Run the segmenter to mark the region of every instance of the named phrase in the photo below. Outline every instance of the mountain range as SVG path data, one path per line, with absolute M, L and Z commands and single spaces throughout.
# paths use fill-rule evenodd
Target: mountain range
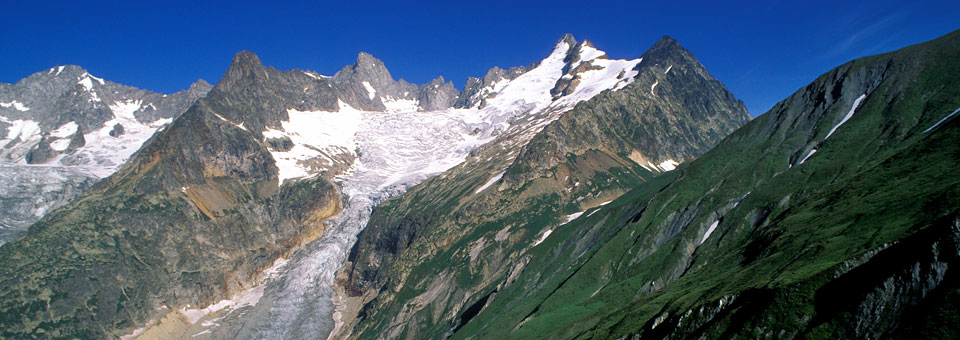
M 0 122 L 5 189 L 0 202 L 5 243 L 0 248 L 0 338 L 239 339 L 329 338 L 333 339 L 670 338 L 886 338 L 955 336 L 957 279 L 950 269 L 960 255 L 960 226 L 954 117 L 959 109 L 960 30 L 933 41 L 839 65 L 752 121 L 744 106 L 676 40 L 664 36 L 637 59 L 611 59 L 590 42 L 563 35 L 546 58 L 524 67 L 492 68 L 484 77 L 468 79 L 462 91 L 440 77 L 421 86 L 394 79 L 381 61 L 366 53 L 332 76 L 266 67 L 252 52 L 240 51 L 216 86 L 199 81 L 183 92 L 163 95 L 102 80 L 75 66 L 54 67 L 0 88 Z

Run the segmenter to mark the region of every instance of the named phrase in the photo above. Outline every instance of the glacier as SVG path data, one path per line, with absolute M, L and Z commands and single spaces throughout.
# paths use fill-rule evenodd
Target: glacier
M 451 108 L 434 111 L 418 111 L 416 102 L 388 105 L 385 112 L 360 111 L 341 102 L 339 112 L 306 112 L 288 110 L 290 120 L 282 124 L 282 129 L 269 129 L 263 132 L 264 138 L 290 138 L 294 145 L 290 150 L 271 152 L 280 170 L 282 181 L 296 180 L 320 175 L 326 170 L 313 168 L 304 161 L 317 158 L 333 163 L 332 153 L 346 153 L 354 159 L 349 168 L 332 178 L 346 198 L 341 212 L 327 221 L 324 235 L 297 251 L 260 285 L 249 289 L 258 293 L 260 299 L 196 319 L 187 332 L 196 339 L 270 339 L 315 338 L 334 333 L 337 326 L 334 284 L 334 277 L 377 204 L 405 192 L 408 188 L 467 161 L 476 147 L 493 142 L 509 147 L 526 144 L 532 137 L 578 103 L 607 90 L 618 90 L 632 82 L 639 60 L 607 60 L 604 53 L 587 44 L 578 45 L 580 58 L 576 63 L 590 62 L 600 67 L 579 74 L 583 82 L 571 93 L 556 98 L 551 91 L 570 64 L 564 60 L 573 46 L 561 40 L 554 48 L 550 55 L 528 71 L 511 80 L 505 79 L 489 85 L 482 92 L 488 95 L 486 105 L 467 108 Z M 192 310 L 183 310 L 184 314 L 210 309 L 216 305 Z M 250 296 L 251 292 L 237 295 Z

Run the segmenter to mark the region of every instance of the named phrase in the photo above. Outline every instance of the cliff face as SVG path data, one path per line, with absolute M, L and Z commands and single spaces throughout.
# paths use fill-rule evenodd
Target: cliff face
M 340 199 L 337 189 L 323 177 L 279 184 L 277 169 L 264 141 L 253 128 L 268 123 L 276 112 L 265 104 L 289 105 L 293 99 L 275 96 L 293 72 L 284 75 L 263 67 L 252 53 L 240 53 L 218 86 L 145 144 L 129 163 L 115 174 L 97 183 L 89 192 L 34 224 L 25 238 L 0 248 L 5 260 L 0 266 L 3 337 L 14 338 L 78 337 L 83 338 L 117 337 L 175 310 L 211 304 L 249 287 L 262 270 L 300 245 L 318 237 L 323 231 L 322 220 L 338 212 Z M 273 98 L 274 102 L 263 103 L 263 98 Z
M 647 52 L 632 74 L 621 72 L 617 79 L 636 76 L 632 83 L 600 94 L 579 104 L 548 124 L 539 117 L 530 117 L 475 151 L 466 162 L 409 190 L 406 194 L 378 206 L 358 240 L 339 276 L 345 297 L 344 315 L 351 316 L 338 336 L 361 338 L 434 338 L 452 335 L 486 304 L 493 301 L 504 280 L 513 280 L 529 259 L 528 252 L 566 220 L 613 199 L 637 185 L 702 154 L 730 132 L 750 119 L 743 105 L 705 71 L 692 55 L 667 36 Z M 556 84 L 554 95 L 569 95 L 586 81 L 598 58 L 580 63 L 579 56 L 591 52 L 590 43 L 571 41 L 563 76 Z
M 588 210 L 560 227 L 522 256 L 510 261 L 511 272 L 464 296 L 445 324 L 447 332 L 433 331 L 454 338 L 594 338 L 627 339 L 668 338 L 867 338 L 954 337 L 958 332 L 955 302 L 960 291 L 955 270 L 960 233 L 960 179 L 954 170 L 960 161 L 958 120 L 950 114 L 960 107 L 959 31 L 936 40 L 886 54 L 854 60 L 830 71 L 724 139 L 715 148 L 685 166 L 644 183 L 605 206 Z

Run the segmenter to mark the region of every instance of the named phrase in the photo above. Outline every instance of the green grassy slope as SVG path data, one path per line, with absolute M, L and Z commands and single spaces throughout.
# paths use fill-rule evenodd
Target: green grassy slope
M 957 301 L 957 273 L 947 270 L 957 263 L 960 246 L 960 176 L 955 171 L 960 163 L 960 121 L 951 118 L 927 133 L 922 132 L 960 106 L 960 31 L 936 40 L 886 54 L 851 61 L 824 75 L 725 139 L 721 144 L 677 173 L 646 183 L 611 204 L 564 226 L 530 252 L 531 258 L 514 281 L 504 282 L 472 320 L 452 335 L 458 339 L 621 338 L 635 335 L 641 338 L 733 338 L 786 337 L 823 338 L 908 337 L 907 330 L 957 337 L 955 307 L 944 301 Z M 825 141 L 827 134 L 849 111 L 858 96 L 866 95 L 853 116 Z M 701 243 L 708 229 L 717 220 L 716 229 Z M 814 148 L 818 151 L 800 165 L 800 160 Z

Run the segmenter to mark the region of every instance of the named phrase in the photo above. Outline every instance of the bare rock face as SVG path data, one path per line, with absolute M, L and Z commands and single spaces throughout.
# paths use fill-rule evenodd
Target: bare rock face
M 113 137 L 117 137 L 121 136 L 124 132 L 124 130 L 123 125 L 122 125 L 118 123 L 113 126 L 109 133 L 109 136 Z

